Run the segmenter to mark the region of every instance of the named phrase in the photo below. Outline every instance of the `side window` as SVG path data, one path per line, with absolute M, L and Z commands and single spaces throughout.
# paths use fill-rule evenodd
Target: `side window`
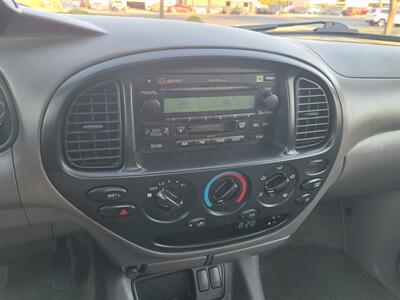
M 383 9 L 381 12 L 385 14 L 386 14 L 390 11 L 387 9 Z

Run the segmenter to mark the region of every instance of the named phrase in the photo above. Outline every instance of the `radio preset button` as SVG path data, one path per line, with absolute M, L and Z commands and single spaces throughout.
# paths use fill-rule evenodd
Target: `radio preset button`
M 261 123 L 261 127 L 265 128 L 269 126 L 269 121 L 267 120 L 262 120 Z
M 257 134 L 253 134 L 249 136 L 249 139 L 252 141 L 263 141 L 265 138 L 265 134 L 263 133 L 259 133 Z
M 146 127 L 143 129 L 143 133 L 146 137 L 157 138 L 167 137 L 170 135 L 170 131 L 169 127 L 164 126 L 162 127 Z
M 168 147 L 168 143 L 166 142 L 145 142 L 144 145 L 143 144 L 145 150 L 152 151 L 163 151 L 167 149 Z
M 262 124 L 261 120 L 254 120 L 250 123 L 252 124 L 250 125 L 252 129 L 260 129 L 261 127 L 261 122 Z
M 242 120 L 238 121 L 236 121 L 236 129 L 239 130 L 243 130 L 247 129 L 248 125 L 248 121 Z
M 183 135 L 185 134 L 187 129 L 186 126 L 177 126 L 176 129 L 176 135 Z
M 245 136 L 244 135 L 241 135 L 237 136 L 233 136 L 227 137 L 225 138 L 225 142 L 240 142 L 244 140 L 245 138 Z

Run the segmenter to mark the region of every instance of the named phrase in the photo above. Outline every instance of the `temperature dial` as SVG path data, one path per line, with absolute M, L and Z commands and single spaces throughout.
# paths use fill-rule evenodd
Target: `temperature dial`
M 192 204 L 191 200 L 194 199 L 194 190 L 191 184 L 185 180 L 178 178 L 166 178 L 168 179 L 157 182 L 150 186 L 144 200 L 143 207 L 145 213 L 150 219 L 163 222 L 172 222 L 180 219 L 186 216 L 189 212 Z
M 243 206 L 245 197 L 248 191 L 248 184 L 246 178 L 241 174 L 237 172 L 232 172 L 228 171 L 228 172 L 221 173 L 212 178 L 208 183 L 204 191 L 204 204 L 214 213 L 224 215 L 235 212 Z
M 291 197 L 294 192 L 296 187 L 297 177 L 296 172 L 294 168 L 288 165 L 279 165 L 275 168 L 275 172 L 271 175 L 263 175 L 260 179 L 257 196 L 260 203 L 265 206 L 270 207 L 276 206 L 281 204 L 287 201 Z

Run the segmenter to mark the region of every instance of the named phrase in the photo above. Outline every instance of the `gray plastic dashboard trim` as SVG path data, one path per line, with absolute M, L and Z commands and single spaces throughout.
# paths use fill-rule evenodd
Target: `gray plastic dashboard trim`
M 337 163 L 333 169 L 326 184 L 317 195 L 315 200 L 295 219 L 288 225 L 279 230 L 268 235 L 239 243 L 202 250 L 188 251 L 177 253 L 166 253 L 145 249 L 126 240 L 116 235 L 87 217 L 63 199 L 64 209 L 73 213 L 83 227 L 88 229 L 96 239 L 110 255 L 122 265 L 126 266 L 141 263 L 151 263 L 209 255 L 228 253 L 242 250 L 247 248 L 251 249 L 260 245 L 267 245 L 261 248 L 264 252 L 270 245 L 272 249 L 275 243 L 290 236 L 298 227 L 316 205 L 327 188 L 337 177 L 340 171 L 341 163 Z M 338 127 L 342 125 L 341 110 L 337 92 L 330 80 L 323 74 L 314 68 L 299 61 L 287 57 L 265 52 L 227 49 L 202 49 L 199 53 L 199 49 L 175 49 L 177 50 L 155 51 L 122 57 L 95 65 L 80 72 L 78 76 L 74 76 L 67 80 L 57 91 L 54 97 L 65 97 L 69 92 L 73 88 L 84 79 L 88 80 L 103 72 L 138 63 L 143 64 L 150 61 L 163 60 L 170 58 L 220 56 L 224 56 L 278 61 L 296 66 L 312 73 L 324 80 L 331 90 L 336 100 L 337 109 Z M 50 215 L 54 216 L 55 212 L 50 213 L 38 208 L 27 209 L 27 213 L 31 222 L 45 221 Z M 52 114 L 51 105 L 45 116 L 58 117 Z M 64 218 L 69 219 L 68 214 L 64 214 Z M 316 153 L 308 153 L 305 157 Z

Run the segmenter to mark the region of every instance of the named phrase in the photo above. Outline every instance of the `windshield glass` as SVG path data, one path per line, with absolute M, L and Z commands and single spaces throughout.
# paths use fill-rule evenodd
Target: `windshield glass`
M 216 24 L 230 26 L 240 26 L 266 24 L 275 24 L 320 21 L 331 21 L 343 23 L 350 28 L 358 30 L 358 32 L 370 34 L 400 36 L 400 12 L 397 0 L 251 0 L 19 0 L 18 3 L 34 8 L 56 13 L 95 15 L 108 15 L 126 17 L 164 18 Z M 294 26 L 277 28 L 281 31 L 301 31 L 313 29 L 322 25 L 312 25 L 310 26 Z

